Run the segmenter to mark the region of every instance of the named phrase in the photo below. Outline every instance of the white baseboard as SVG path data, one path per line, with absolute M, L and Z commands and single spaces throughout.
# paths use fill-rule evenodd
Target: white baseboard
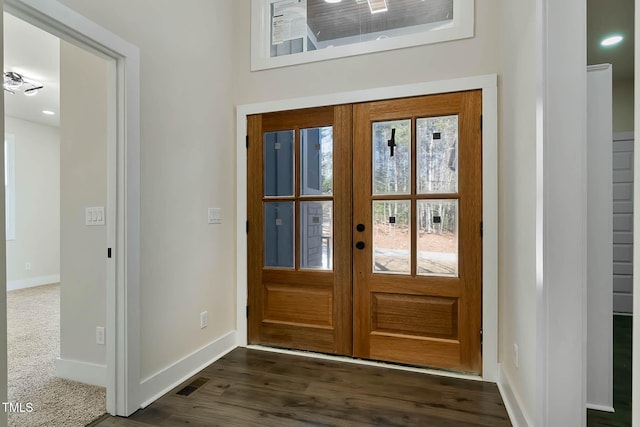
M 615 413 L 615 409 L 613 407 L 609 406 L 600 405 L 587 403 L 586 406 L 587 410 L 588 409 L 606 412 Z
M 497 384 L 512 424 L 515 427 L 533 427 L 534 424 L 525 412 L 521 403 L 521 400 L 511 386 L 511 381 L 509 376 L 503 368 L 502 364 L 499 364 L 498 370 L 499 370 L 498 380 Z
M 26 279 L 17 280 L 11 281 L 7 281 L 7 291 L 10 291 L 35 287 L 49 284 L 60 283 L 60 275 L 51 275 L 49 276 L 43 276 Z
M 157 373 L 141 381 L 140 386 L 141 408 L 145 408 L 159 398 L 184 381 L 237 347 L 236 342 L 236 331 L 232 331 Z
M 83 383 L 102 387 L 106 387 L 107 381 L 107 369 L 106 365 L 100 365 L 84 362 L 59 358 L 55 360 L 55 371 L 57 377 Z

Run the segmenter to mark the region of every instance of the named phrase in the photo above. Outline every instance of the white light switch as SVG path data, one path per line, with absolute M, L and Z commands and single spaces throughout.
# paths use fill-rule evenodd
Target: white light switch
M 90 226 L 100 226 L 105 225 L 105 214 L 104 207 L 89 207 L 85 209 L 85 225 Z
M 221 208 L 208 208 L 208 223 L 211 224 L 220 224 L 222 223 L 221 212 Z

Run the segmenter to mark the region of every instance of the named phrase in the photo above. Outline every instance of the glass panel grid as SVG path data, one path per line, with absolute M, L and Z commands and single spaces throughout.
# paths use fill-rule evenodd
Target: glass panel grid
M 458 115 L 416 119 L 417 190 L 417 194 L 454 193 L 458 192 Z
M 294 248 L 295 244 L 294 231 L 295 220 L 294 215 L 294 202 L 264 202 L 264 267 L 294 268 Z
M 450 199 L 446 200 L 417 200 L 417 274 L 423 276 L 433 276 L 458 277 L 458 261 L 459 257 L 458 244 L 458 200 Z
M 294 195 L 294 146 L 295 134 L 293 130 L 284 130 L 286 131 L 265 132 L 263 141 L 264 179 L 264 197 L 285 197 Z
M 320 195 L 327 196 L 332 195 L 333 179 L 333 127 L 324 127 L 305 129 L 300 129 L 300 196 Z
M 332 270 L 333 261 L 333 202 L 329 201 L 300 202 L 300 248 L 301 252 L 300 269 L 306 269 Z
M 372 201 L 373 233 L 373 272 L 378 273 L 411 275 L 411 200 L 399 200 L 397 201 Z
M 411 133 L 412 129 L 411 119 L 394 121 L 376 122 L 372 124 L 372 137 L 373 141 L 372 150 L 372 183 L 374 195 L 411 194 Z

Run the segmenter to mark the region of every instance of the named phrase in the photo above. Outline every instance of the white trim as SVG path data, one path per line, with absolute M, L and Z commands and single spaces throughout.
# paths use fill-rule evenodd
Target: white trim
M 236 234 L 237 244 L 237 296 L 236 325 L 238 346 L 247 346 L 247 322 L 245 308 L 247 304 L 247 239 L 245 225 L 247 206 L 246 202 L 247 190 L 247 160 L 245 140 L 247 119 L 247 115 L 276 111 L 405 97 L 479 89 L 483 89 L 483 169 L 483 215 L 484 227 L 483 250 L 483 368 L 483 380 L 496 382 L 498 378 L 498 322 L 497 318 L 498 306 L 498 235 L 497 134 L 497 75 L 487 75 L 448 80 L 339 93 L 237 106 L 237 173 L 236 202 L 238 217 Z
M 140 49 L 84 17 L 68 7 L 54 0 L 6 0 L 4 10 L 64 40 L 89 50 L 105 58 L 116 61 L 117 74 L 116 117 L 116 138 L 110 137 L 109 142 L 116 142 L 118 147 L 108 146 L 108 162 L 112 162 L 114 150 L 117 154 L 116 164 L 108 163 L 108 169 L 116 168 L 117 187 L 114 191 L 114 182 L 109 183 L 107 204 L 111 213 L 116 208 L 115 218 L 115 223 L 107 226 L 109 244 L 115 243 L 115 257 L 107 262 L 108 276 L 106 303 L 107 307 L 107 317 L 106 328 L 116 333 L 107 335 L 107 411 L 114 415 L 128 416 L 139 408 L 140 366 L 140 149 Z M 112 171 L 108 178 L 114 179 Z
M 474 37 L 475 0 L 454 0 L 453 8 L 453 22 L 438 26 L 429 31 L 412 34 L 401 35 L 379 40 L 373 40 L 311 51 L 307 51 L 278 57 L 270 57 L 271 24 L 270 5 L 276 0 L 252 0 L 251 9 L 251 70 L 253 71 L 356 55 L 449 41 Z M 306 37 L 303 40 L 306 45 Z
M 615 411 L 614 407 L 601 405 L 591 404 L 588 403 L 586 406 L 587 409 L 599 411 L 604 412 L 615 413 Z
M 42 276 L 32 278 L 9 281 L 7 281 L 7 291 L 12 291 L 21 289 L 25 289 L 35 287 L 52 284 L 59 283 L 60 281 L 60 274 L 56 275 Z
M 484 381 L 482 377 L 478 375 L 467 374 L 456 372 L 410 366 L 406 366 L 397 364 L 353 358 L 346 356 L 338 356 L 320 353 L 279 348 L 256 345 L 248 345 L 246 348 L 274 353 L 285 354 L 300 357 L 306 357 L 323 360 L 327 360 L 358 365 L 378 367 L 395 370 L 425 374 L 474 381 Z
M 141 403 L 140 407 L 144 408 L 152 403 L 175 387 L 236 348 L 236 332 L 232 331 L 169 366 L 157 373 L 141 381 Z
M 535 417 L 536 425 L 541 427 L 586 425 L 586 288 L 586 180 L 587 79 L 586 62 L 586 0 L 536 0 L 536 219 L 536 334 Z M 559 218 L 572 218 L 561 222 Z
M 102 387 L 106 387 L 107 379 L 107 369 L 106 365 L 101 365 L 73 360 L 58 358 L 55 361 L 55 373 L 56 377 L 91 385 Z
M 522 404 L 522 400 L 511 385 L 511 380 L 509 376 L 503 368 L 502 364 L 499 364 L 499 378 L 497 385 L 511 422 L 514 427 L 532 427 L 535 425 L 527 413 L 526 413 Z

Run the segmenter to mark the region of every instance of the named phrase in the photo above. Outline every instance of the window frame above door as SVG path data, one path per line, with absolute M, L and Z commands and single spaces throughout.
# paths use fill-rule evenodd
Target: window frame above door
M 270 57 L 271 23 L 271 5 L 279 0 L 252 0 L 251 9 L 251 71 L 255 71 L 357 55 L 449 41 L 473 37 L 474 31 L 475 0 L 453 0 L 454 16 L 452 23 L 392 37 L 376 40 L 365 41 L 337 46 L 331 48 L 300 52 L 282 56 Z

